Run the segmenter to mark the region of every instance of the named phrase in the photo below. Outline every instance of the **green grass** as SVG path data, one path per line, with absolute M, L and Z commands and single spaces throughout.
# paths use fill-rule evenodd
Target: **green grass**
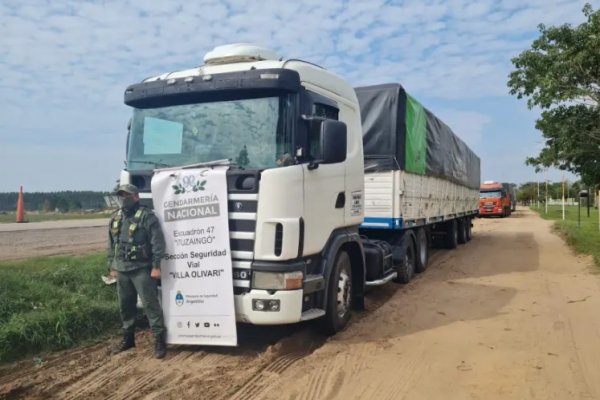
M 542 218 L 550 220 L 555 220 L 555 229 L 564 237 L 568 244 L 574 248 L 576 252 L 593 256 L 596 265 L 600 268 L 600 235 L 598 213 L 598 209 L 590 208 L 590 217 L 587 216 L 587 209 L 582 205 L 581 212 L 580 227 L 578 223 L 578 206 L 565 206 L 565 220 L 562 220 L 562 206 L 548 206 L 548 212 L 546 213 L 544 207 L 531 207 L 531 209 L 539 213 Z
M 87 256 L 38 258 L 22 261 L 10 261 L 0 262 L 0 363 L 16 360 L 43 351 L 49 351 L 67 348 L 87 340 L 99 338 L 118 331 L 119 317 L 115 285 L 106 286 L 99 277 L 106 272 L 106 259 L 104 254 L 96 254 Z
M 26 212 L 24 217 L 25 221 L 30 222 L 52 221 L 61 220 L 91 219 L 104 218 L 109 218 L 111 214 L 110 212 L 82 213 L 77 213 L 73 212 L 69 213 L 32 213 Z M 13 211 L 12 213 L 0 214 L 0 223 L 12 223 L 16 222 L 16 215 Z

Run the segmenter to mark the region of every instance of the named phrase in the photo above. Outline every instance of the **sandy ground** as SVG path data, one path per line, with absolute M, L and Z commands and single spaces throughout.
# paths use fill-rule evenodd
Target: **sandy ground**
M 369 295 L 366 311 L 356 314 L 346 330 L 330 339 L 319 336 L 307 325 L 268 328 L 246 327 L 240 330 L 240 346 L 236 348 L 219 348 L 172 346 L 166 360 L 160 361 L 152 358 L 150 338 L 147 331 L 138 333 L 138 348 L 112 357 L 108 351 L 117 339 L 54 355 L 35 366 L 30 360 L 0 369 L 0 399 L 289 399 L 445 399 L 600 399 L 600 287 L 589 258 L 574 256 L 561 239 L 551 233 L 551 224 L 522 209 L 508 219 L 476 220 L 473 241 L 453 251 L 437 251 L 432 258 L 430 268 L 407 286 L 389 284 Z
M 88 220 L 71 220 L 23 223 L 0 224 L 0 260 L 14 260 L 42 256 L 83 254 L 105 249 L 107 239 L 108 219 L 90 219 Z

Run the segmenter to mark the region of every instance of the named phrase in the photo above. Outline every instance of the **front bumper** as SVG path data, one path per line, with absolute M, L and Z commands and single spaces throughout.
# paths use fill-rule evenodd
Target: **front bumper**
M 296 323 L 301 320 L 302 313 L 303 293 L 303 289 L 291 290 L 284 290 L 272 291 L 252 289 L 248 292 L 234 296 L 234 301 L 237 321 L 247 323 L 258 325 L 272 325 Z M 253 310 L 253 300 L 257 299 L 266 300 L 280 300 L 280 306 L 278 311 L 261 311 Z
M 486 207 L 488 208 L 480 208 L 479 213 L 480 216 L 487 215 L 491 216 L 502 215 L 503 213 L 503 209 L 500 207 L 496 207 L 492 208 Z

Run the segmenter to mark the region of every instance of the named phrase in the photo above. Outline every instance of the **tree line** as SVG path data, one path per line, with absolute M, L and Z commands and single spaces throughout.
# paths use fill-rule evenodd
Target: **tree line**
M 107 207 L 103 197 L 111 194 L 107 192 L 85 191 L 61 191 L 59 192 L 36 192 L 24 193 L 24 203 L 26 211 L 41 211 L 50 212 L 57 211 L 61 212 L 89 210 L 99 210 Z M 0 212 L 15 211 L 18 198 L 18 192 L 10 192 L 6 193 L 0 193 Z
M 546 185 L 544 181 L 539 182 L 527 182 L 519 185 L 517 192 L 517 199 L 521 204 L 528 205 L 533 205 L 538 201 L 542 203 L 544 202 L 546 198 L 555 200 L 562 199 L 563 193 L 563 182 L 550 182 Z M 565 182 L 564 193 L 566 199 L 575 199 L 575 201 L 579 201 L 580 192 L 588 190 L 591 204 L 595 204 L 595 193 L 593 188 L 589 188 L 580 181 L 574 182 Z

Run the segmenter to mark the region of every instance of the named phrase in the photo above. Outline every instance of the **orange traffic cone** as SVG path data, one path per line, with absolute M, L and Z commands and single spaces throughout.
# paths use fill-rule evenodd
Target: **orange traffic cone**
M 16 217 L 16 222 L 19 223 L 25 222 L 24 219 L 24 204 L 22 186 L 20 188 L 17 204 Z

